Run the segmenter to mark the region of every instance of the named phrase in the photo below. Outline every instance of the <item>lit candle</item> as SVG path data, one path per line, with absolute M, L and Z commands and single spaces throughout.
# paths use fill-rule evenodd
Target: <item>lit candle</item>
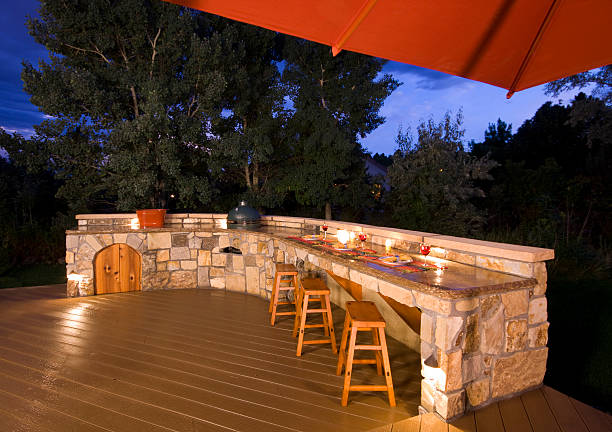
M 338 230 L 336 235 L 339 242 L 346 246 L 348 242 L 350 237 L 349 233 L 345 230 Z

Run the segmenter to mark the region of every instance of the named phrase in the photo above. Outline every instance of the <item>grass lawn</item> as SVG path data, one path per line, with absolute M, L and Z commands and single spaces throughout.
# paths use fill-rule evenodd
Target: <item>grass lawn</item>
M 0 276 L 0 288 L 7 288 L 29 286 L 34 286 L 66 283 L 66 267 L 62 264 L 33 264 L 24 266 L 11 269 Z
M 549 281 L 547 291 L 549 320 L 549 355 L 545 383 L 550 386 L 575 398 L 607 412 L 612 412 L 612 320 L 610 316 L 612 309 L 612 285 L 609 280 L 577 281 L 560 281 Z

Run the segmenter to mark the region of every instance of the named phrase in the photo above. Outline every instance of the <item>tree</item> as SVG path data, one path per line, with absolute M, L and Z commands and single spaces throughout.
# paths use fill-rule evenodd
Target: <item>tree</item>
M 545 87 L 545 94 L 557 97 L 562 92 L 576 88 L 582 89 L 588 86 L 593 85 L 592 95 L 602 99 L 609 107 L 612 103 L 612 65 L 607 65 L 592 71 L 588 71 L 547 83 Z
M 491 214 L 490 225 L 496 229 L 517 232 L 520 237 L 513 240 L 545 247 L 556 247 L 561 243 L 567 245 L 571 242 L 585 242 L 589 244 L 603 244 L 609 240 L 611 231 L 609 212 L 612 207 L 612 196 L 609 186 L 612 182 L 612 161 L 609 150 L 612 146 L 612 108 L 599 99 L 580 93 L 566 106 L 547 102 L 540 107 L 531 119 L 526 120 L 508 142 L 505 159 L 499 161 L 503 164 L 494 171 L 495 180 L 485 204 Z
M 512 137 L 512 124 L 509 125 L 500 119 L 499 118 L 495 124 L 490 123 L 484 135 L 485 139 L 482 143 L 473 143 L 471 151 L 472 155 L 478 157 L 489 156 L 489 158 L 498 161 L 503 161 L 507 156 L 508 146 Z
M 389 200 L 389 209 L 394 220 L 400 227 L 433 232 L 460 235 L 472 234 L 480 229 L 485 220 L 483 214 L 474 206 L 473 199 L 484 197 L 484 192 L 474 184 L 476 180 L 491 179 L 489 172 L 496 164 L 485 156 L 480 158 L 473 157 L 464 149 L 462 141 L 464 133 L 461 112 L 454 119 L 448 112 L 442 121 L 438 123 L 431 119 L 418 125 L 416 141 L 409 131 L 404 132 L 400 129 L 396 140 L 398 148 L 393 157 L 393 163 L 388 172 L 391 188 Z
M 293 156 L 285 166 L 285 179 L 280 190 L 293 193 L 300 204 L 314 206 L 318 208 L 325 206 L 325 218 L 331 218 L 331 205 L 357 207 L 366 202 L 369 188 L 366 183 L 363 159 L 365 153 L 356 139 L 365 136 L 385 121 L 379 112 L 385 98 L 400 84 L 389 75 L 378 76 L 385 61 L 356 53 L 344 52 L 335 57 L 330 56 L 329 47 L 303 40 L 291 39 L 288 43 L 285 56 L 287 63 L 283 73 L 283 80 L 289 86 L 293 112 L 287 128 Z
M 220 20 L 215 27 L 220 28 L 232 27 L 236 35 L 228 53 L 228 60 L 233 66 L 224 95 L 224 108 L 226 114 L 215 127 L 215 131 L 220 137 L 213 149 L 215 174 L 221 177 L 230 184 L 238 184 L 238 190 L 246 190 L 246 196 L 252 204 L 271 207 L 280 204 L 282 198 L 274 191 L 278 178 L 277 165 L 288 156 L 283 146 L 282 131 L 285 120 L 284 103 L 285 90 L 280 81 L 280 73 L 278 65 L 281 60 L 283 35 L 250 25 Z
M 201 15 L 165 2 L 141 0 L 79 0 L 68 2 L 57 0 L 42 0 L 38 18 L 30 18 L 27 23 L 33 37 L 49 50 L 51 60 L 35 66 L 25 62 L 22 74 L 25 90 L 32 95 L 31 101 L 52 118 L 36 128 L 37 151 L 43 151 L 56 172 L 63 172 L 67 183 L 80 184 L 89 168 L 91 184 L 99 185 L 81 192 L 100 193 L 100 188 L 117 197 L 117 207 L 124 210 L 142 206 L 165 207 L 169 194 L 174 194 L 181 206 L 194 206 L 211 200 L 211 186 L 207 166 L 212 122 L 220 115 L 222 94 L 225 88 L 225 47 L 231 44 L 231 32 L 217 33 Z M 78 194 L 78 187 L 67 187 L 64 191 Z

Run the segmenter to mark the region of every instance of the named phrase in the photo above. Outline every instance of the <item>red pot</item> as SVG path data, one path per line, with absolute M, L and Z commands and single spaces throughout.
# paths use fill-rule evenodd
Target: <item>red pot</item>
M 146 209 L 142 210 L 137 210 L 137 214 L 140 224 L 140 228 L 160 228 L 164 226 L 165 215 L 166 213 L 166 209 Z

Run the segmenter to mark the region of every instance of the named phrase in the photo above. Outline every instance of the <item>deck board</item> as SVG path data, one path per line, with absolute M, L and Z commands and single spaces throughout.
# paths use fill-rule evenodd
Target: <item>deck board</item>
M 588 432 L 586 425 L 579 415 L 576 409 L 567 396 L 549 387 L 544 387 L 542 391 L 560 427 L 563 432 Z
M 0 290 L 0 430 L 21 432 L 182 431 L 282 431 L 461 432 L 511 432 L 518 431 L 599 432 L 612 430 L 612 417 L 545 386 L 512 399 L 494 403 L 447 424 L 433 414 L 417 415 L 420 396 L 420 356 L 389 337 L 388 345 L 398 407 L 390 408 L 385 394 L 372 392 L 353 392 L 347 408 L 339 405 L 343 379 L 335 375 L 336 357 L 327 346 L 308 346 L 301 358 L 295 356 L 296 340 L 292 337 L 293 317 L 281 316 L 273 328 L 268 323 L 267 301 L 252 296 L 213 290 L 186 290 L 127 293 L 67 299 L 64 285 Z M 369 365 L 354 369 L 354 379 L 365 384 L 377 383 L 381 379 Z M 334 322 L 338 338 L 344 318 L 343 310 L 334 307 Z
M 531 432 L 532 428 L 528 417 L 520 398 L 514 398 L 505 400 L 498 403 L 501 416 L 505 431 L 508 432 Z
M 560 432 L 560 429 L 556 420 L 540 388 L 523 394 L 520 398 L 529 417 L 532 428 L 534 432 Z
M 476 426 L 476 422 L 474 412 L 470 412 L 465 415 L 459 419 L 449 424 L 449 432 L 477 432 Z
M 610 432 L 612 429 L 612 418 L 608 415 L 594 408 L 572 398 L 569 399 L 574 406 L 590 432 Z
M 494 403 L 476 411 L 475 412 L 476 427 L 478 432 L 504 432 L 504 428 L 503 423 L 498 405 Z
M 31 423 L 23 430 L 88 430 L 137 431 L 144 430 L 209 431 L 226 430 L 249 431 L 365 431 L 413 417 L 417 414 L 420 390 L 419 355 L 394 352 L 410 350 L 393 340 L 390 346 L 395 381 L 408 384 L 398 394 L 398 407 L 392 409 L 379 393 L 356 392 L 345 409 L 340 404 L 342 378 L 335 375 L 336 357 L 328 347 L 311 347 L 300 359 L 295 356 L 295 339 L 291 336 L 292 319 L 282 319 L 274 328 L 268 325 L 267 301 L 252 296 L 208 290 L 185 290 L 118 294 L 74 299 L 60 298 L 60 290 L 28 290 L 0 291 L 0 400 L 5 402 L 0 421 L 14 429 L 20 417 Z M 355 371 L 354 379 L 369 383 L 379 379 L 373 367 L 365 366 Z M 335 309 L 334 319 L 338 333 L 343 319 L 343 310 Z

